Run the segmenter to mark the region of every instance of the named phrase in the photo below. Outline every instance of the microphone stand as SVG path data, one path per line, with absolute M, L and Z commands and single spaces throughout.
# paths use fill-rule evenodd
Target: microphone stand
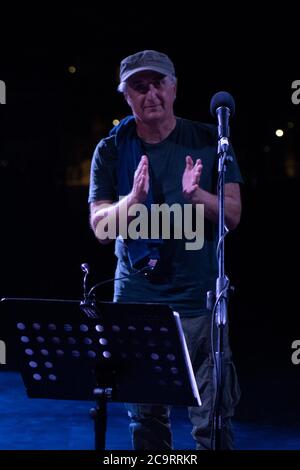
M 227 137 L 223 137 L 219 140 L 218 149 L 219 160 L 218 165 L 218 207 L 219 211 L 217 256 L 218 260 L 218 277 L 216 281 L 215 303 L 212 314 L 213 316 L 212 320 L 215 324 L 217 328 L 216 337 L 216 343 L 214 346 L 214 335 L 212 334 L 213 341 L 212 348 L 216 347 L 215 356 L 214 380 L 215 382 L 215 403 L 213 421 L 213 449 L 218 450 L 222 449 L 222 432 L 223 428 L 222 411 L 223 384 L 224 364 L 224 334 L 228 315 L 227 308 L 230 286 L 229 278 L 225 274 L 225 237 L 228 232 L 225 222 L 225 196 L 224 192 L 226 167 L 228 162 L 234 159 L 227 154 L 229 146 L 229 142 Z

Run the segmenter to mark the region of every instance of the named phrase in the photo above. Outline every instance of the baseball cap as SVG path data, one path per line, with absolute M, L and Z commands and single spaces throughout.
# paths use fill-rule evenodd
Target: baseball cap
M 136 53 L 125 58 L 121 61 L 120 68 L 120 82 L 124 82 L 131 76 L 138 72 L 149 70 L 154 71 L 160 73 L 164 75 L 171 75 L 175 76 L 175 68 L 172 62 L 169 57 L 165 54 L 154 50 L 145 50 Z

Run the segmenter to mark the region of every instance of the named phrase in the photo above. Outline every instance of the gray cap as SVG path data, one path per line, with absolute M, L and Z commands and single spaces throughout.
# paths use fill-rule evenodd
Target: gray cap
M 164 75 L 170 75 L 175 76 L 175 69 L 173 64 L 169 57 L 166 54 L 152 50 L 143 50 L 145 51 L 138 52 L 125 58 L 121 61 L 120 68 L 120 82 L 126 81 L 129 77 L 138 72 L 149 70 L 154 71 L 160 73 Z

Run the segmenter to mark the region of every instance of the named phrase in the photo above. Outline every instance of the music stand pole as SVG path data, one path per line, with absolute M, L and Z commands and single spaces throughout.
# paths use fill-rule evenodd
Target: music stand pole
M 94 422 L 94 446 L 95 450 L 105 450 L 106 441 L 107 421 L 107 401 L 111 399 L 112 393 L 112 388 L 94 388 L 93 394 L 95 398 L 96 402 L 96 407 L 90 409 L 90 415 Z

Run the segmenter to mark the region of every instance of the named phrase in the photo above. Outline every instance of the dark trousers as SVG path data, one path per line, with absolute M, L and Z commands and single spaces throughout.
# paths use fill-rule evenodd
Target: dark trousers
M 213 362 L 211 346 L 211 314 L 197 317 L 185 317 L 181 319 L 183 329 L 202 403 L 201 407 L 189 407 L 188 410 L 190 419 L 193 426 L 192 435 L 196 442 L 196 450 L 211 450 L 214 392 L 214 385 Z M 126 404 L 130 421 L 130 430 L 134 450 L 169 450 L 173 448 L 169 406 L 145 404 Z M 224 364 L 222 410 L 223 425 L 222 444 L 222 449 L 230 450 L 234 448 L 231 419 L 234 414 L 235 407 L 239 401 L 240 393 L 236 372 L 233 362 L 228 340 L 228 329 L 226 327 L 224 337 Z

